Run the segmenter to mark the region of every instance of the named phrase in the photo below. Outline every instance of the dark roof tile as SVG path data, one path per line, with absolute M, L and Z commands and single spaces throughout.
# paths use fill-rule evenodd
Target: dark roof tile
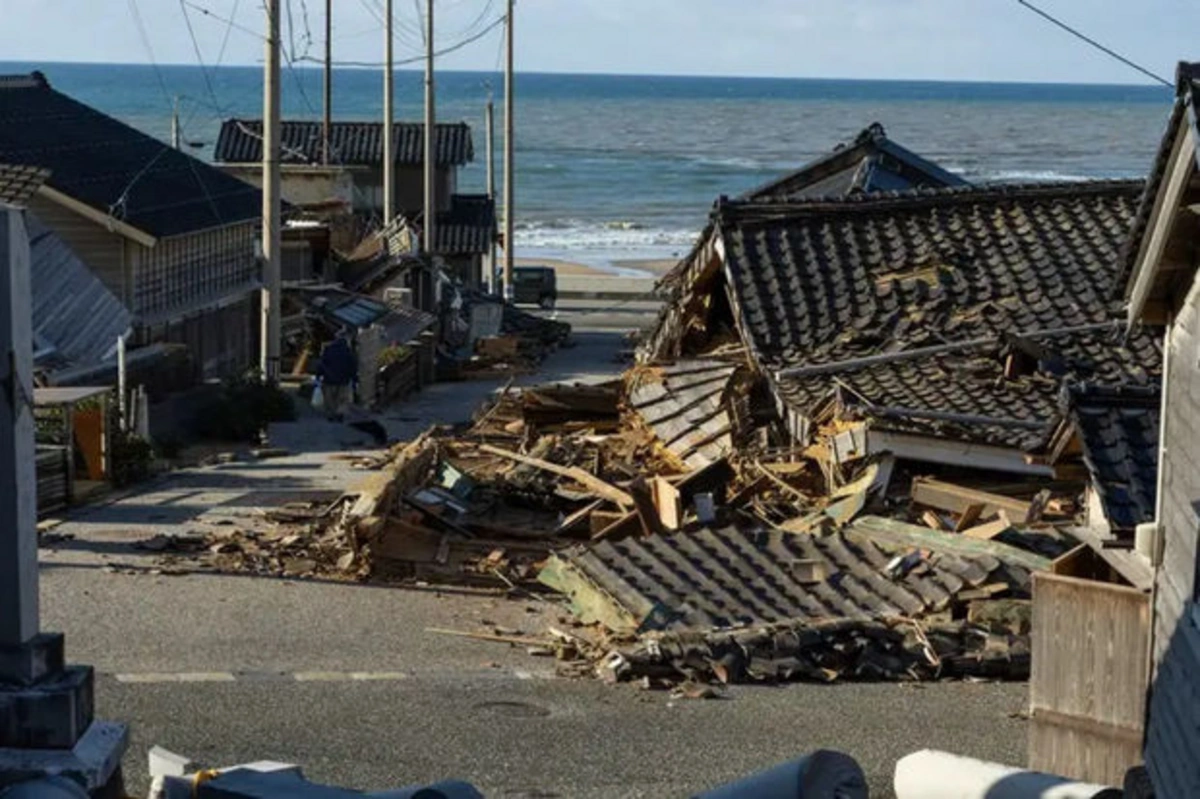
M 254 187 L 51 88 L 40 72 L 29 75 L 0 77 L 0 162 L 39 167 L 50 170 L 47 186 L 154 237 L 173 236 L 260 218 L 262 194 Z
M 377 166 L 383 163 L 383 126 L 381 122 L 334 122 L 331 129 L 331 163 L 352 166 Z M 223 123 L 214 152 L 214 160 L 220 163 L 255 163 L 262 159 L 262 120 L 230 119 Z M 323 160 L 323 130 L 321 121 L 289 121 L 282 122 L 281 137 L 284 163 L 320 164 Z M 473 160 L 474 154 L 470 128 L 465 122 L 436 124 L 436 163 L 440 166 L 460 166 Z M 424 123 L 402 123 L 394 123 L 393 134 L 395 162 L 401 165 L 419 165 L 423 163 L 424 147 Z
M 1158 385 L 1135 387 L 1085 383 L 1071 386 L 1064 392 L 1067 411 L 1081 442 L 1084 458 L 1107 519 L 1115 530 L 1132 531 L 1137 525 L 1155 519 L 1161 395 Z

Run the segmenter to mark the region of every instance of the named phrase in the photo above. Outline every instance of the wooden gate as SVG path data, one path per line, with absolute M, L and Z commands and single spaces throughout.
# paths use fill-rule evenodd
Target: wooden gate
M 1032 659 L 1030 694 L 1029 768 L 1096 783 L 1120 786 L 1127 769 L 1142 762 L 1142 756 L 1151 618 L 1150 595 L 1145 591 L 1114 583 L 1050 573 L 1036 573 L 1033 582 Z

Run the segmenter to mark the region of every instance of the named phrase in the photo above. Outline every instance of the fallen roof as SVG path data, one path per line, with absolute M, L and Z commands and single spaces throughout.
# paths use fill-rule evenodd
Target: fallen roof
M 1131 532 L 1141 523 L 1154 521 L 1157 490 L 1161 392 L 1157 385 L 1141 387 L 1083 384 L 1070 386 L 1065 393 L 1068 415 L 1079 438 L 1083 456 L 1106 518 L 1113 530 Z
M 776 379 L 778 393 L 805 418 L 816 418 L 831 402 L 840 417 L 870 420 L 876 428 L 1034 451 L 1044 446 L 1061 414 L 1059 391 L 1063 380 L 1109 380 L 1148 387 L 1156 378 L 1155 367 L 1162 359 L 1158 339 L 1141 330 L 1127 338 L 1116 323 L 1103 323 L 1088 329 L 1020 337 L 1014 336 L 963 346 L 950 344 L 829 364 Z
M 444 255 L 483 254 L 488 252 L 496 238 L 496 217 L 494 200 L 486 195 L 470 195 L 456 194 L 451 197 L 450 209 L 437 213 L 437 222 L 434 235 L 435 241 L 434 253 Z
M 863 192 L 898 191 L 923 187 L 935 188 L 967 185 L 967 181 L 890 140 L 881 123 L 874 123 L 862 131 L 851 141 L 840 144 L 831 152 L 782 177 L 761 186 L 743 195 L 741 199 L 780 201 Z
M 111 352 L 115 352 L 117 338 L 130 330 L 132 318 L 128 310 L 78 257 L 63 239 L 44 225 L 31 213 L 27 213 L 26 220 L 30 247 L 32 314 L 36 359 L 39 366 L 53 365 L 54 371 L 97 365 Z
M 763 363 L 777 367 L 818 364 L 901 349 L 1020 332 L 1067 328 L 1112 321 L 1121 311 L 1110 295 L 1118 274 L 1118 257 L 1141 185 L 1135 182 L 1082 183 L 936 190 L 784 204 L 724 203 L 715 212 L 725 255 L 724 273 L 732 288 L 746 341 Z
M 153 237 L 169 237 L 261 218 L 261 195 L 260 190 L 52 88 L 41 72 L 28 75 L 0 76 L 0 162 L 46 168 L 51 173 L 45 185 L 102 214 Z
M 343 122 L 333 122 L 331 129 L 331 163 L 346 166 L 377 166 L 383 164 L 383 126 L 381 122 Z M 260 119 L 231 119 L 223 122 L 214 152 L 214 160 L 219 163 L 258 163 L 262 156 L 262 123 Z M 283 163 L 319 164 L 323 162 L 323 130 L 321 121 L 285 120 L 281 126 L 282 154 Z M 473 160 L 474 154 L 470 127 L 464 122 L 436 124 L 435 149 L 437 166 L 461 166 Z M 393 127 L 394 163 L 401 165 L 421 165 L 424 159 L 424 123 L 398 122 Z
M 731 405 L 727 392 L 737 367 L 727 362 L 695 360 L 659 367 L 636 369 L 630 372 L 627 379 L 629 404 L 641 420 L 681 463 L 692 469 L 701 469 L 721 459 L 733 451 L 732 422 L 729 412 Z
M 566 553 L 565 568 L 601 602 L 610 605 L 605 618 L 625 618 L 631 629 L 692 629 L 724 628 L 798 620 L 857 619 L 899 617 L 914 618 L 947 609 L 961 590 L 1004 581 L 1020 590 L 1029 587 L 1029 571 L 986 554 L 971 557 L 936 552 L 925 562 L 928 568 L 910 568 L 894 579 L 887 570 L 897 552 L 881 548 L 866 537 L 800 535 L 764 529 L 746 530 L 728 526 L 717 529 L 704 527 L 679 533 L 601 542 Z M 796 567 L 797 561 L 806 564 L 804 571 Z

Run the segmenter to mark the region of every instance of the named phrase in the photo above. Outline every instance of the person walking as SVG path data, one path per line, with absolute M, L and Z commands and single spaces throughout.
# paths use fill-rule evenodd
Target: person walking
M 340 422 L 344 420 L 344 406 L 351 401 L 351 386 L 357 375 L 357 359 L 349 340 L 351 335 L 349 329 L 343 328 L 334 339 L 325 345 L 319 360 L 316 373 L 320 380 L 326 417 L 330 420 Z

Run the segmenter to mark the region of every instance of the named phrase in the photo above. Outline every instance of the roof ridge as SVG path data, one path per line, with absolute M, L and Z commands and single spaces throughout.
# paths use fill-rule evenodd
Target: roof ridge
M 900 191 L 873 192 L 798 198 L 790 200 L 731 198 L 723 194 L 714 204 L 713 215 L 761 215 L 802 216 L 817 210 L 828 211 L 862 207 L 888 208 L 897 206 L 910 207 L 939 203 L 958 204 L 981 200 L 1025 199 L 1077 195 L 1098 195 L 1122 193 L 1137 194 L 1144 189 L 1145 181 L 1140 179 L 1096 179 L 1098 180 L 983 184 L 932 188 L 922 187 Z

